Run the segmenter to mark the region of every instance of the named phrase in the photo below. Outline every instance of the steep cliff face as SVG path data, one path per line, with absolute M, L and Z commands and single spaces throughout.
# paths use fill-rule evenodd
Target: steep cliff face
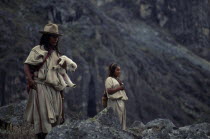
M 152 0 L 148 1 L 146 0 L 141 0 L 139 1 L 140 9 L 140 15 L 143 19 L 147 20 L 151 20 L 154 21 L 162 27 L 168 29 L 178 42 L 185 45 L 191 50 L 198 55 L 207 59 L 210 60 L 210 55 L 209 57 L 210 51 L 209 52 L 210 39 L 210 33 L 209 35 L 210 27 L 210 11 L 209 7 L 210 5 L 210 1 L 208 0 L 201 0 L 203 1 L 195 0 L 189 0 L 185 1 L 179 0 Z M 151 14 L 147 15 L 144 14 L 151 10 Z
M 189 49 L 198 55 L 210 61 L 210 55 L 209 57 L 210 52 L 209 48 L 210 42 L 210 10 L 209 8 L 210 4 L 209 0 L 189 0 L 185 1 L 181 0 L 91 0 L 94 4 L 100 7 L 103 7 L 112 3 L 116 3 L 117 5 L 127 9 L 135 15 L 135 17 L 141 19 L 146 22 L 150 24 L 157 25 L 162 28 L 168 30 L 178 42 L 184 45 Z
M 128 121 L 139 120 L 146 122 L 155 118 L 168 118 L 178 125 L 188 124 L 200 121 L 208 121 L 209 116 L 210 96 L 208 91 L 210 88 L 210 66 L 209 62 L 190 51 L 184 46 L 177 42 L 177 37 L 173 33 L 171 34 L 158 26 L 153 24 L 153 20 L 149 21 L 149 13 L 146 14 L 147 21 L 140 19 L 141 14 L 137 12 L 138 8 L 134 0 L 131 2 L 105 1 L 98 4 L 97 1 L 70 0 L 62 0 L 60 1 L 50 0 L 43 2 L 39 0 L 34 1 L 20 0 L 15 1 L 5 0 L 0 2 L 1 7 L 0 10 L 1 35 L 0 40 L 0 64 L 0 75 L 0 87 L 1 91 L 0 98 L 1 105 L 2 105 L 28 98 L 25 89 L 25 82 L 23 70 L 23 63 L 31 48 L 39 43 L 40 34 L 37 34 L 49 20 L 55 23 L 59 24 L 61 32 L 65 34 L 60 40 L 60 47 L 62 52 L 74 60 L 78 65 L 78 69 L 75 73 L 69 74 L 73 82 L 77 83 L 77 88 L 73 89 L 66 89 L 65 100 L 66 111 L 73 111 L 80 112 L 84 116 L 93 116 L 102 109 L 101 102 L 101 98 L 104 87 L 104 81 L 107 75 L 107 66 L 114 61 L 121 65 L 123 79 L 129 99 L 127 102 L 127 111 Z M 169 21 L 160 26 L 170 25 Z M 175 24 L 173 28 L 179 28 Z M 171 30 L 173 25 L 171 20 Z

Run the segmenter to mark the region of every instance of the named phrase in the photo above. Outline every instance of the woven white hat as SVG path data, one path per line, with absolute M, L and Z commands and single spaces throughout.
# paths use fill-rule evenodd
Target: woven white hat
M 58 25 L 51 23 L 47 23 L 49 24 L 46 24 L 43 31 L 39 31 L 40 33 L 45 34 L 50 34 L 55 35 L 62 36 L 62 34 L 59 34 L 58 27 Z

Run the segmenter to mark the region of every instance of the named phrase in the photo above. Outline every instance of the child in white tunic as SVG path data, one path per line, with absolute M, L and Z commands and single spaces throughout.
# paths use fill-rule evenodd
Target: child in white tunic
M 126 112 L 125 103 L 124 101 L 128 100 L 128 98 L 125 92 L 123 84 L 119 79 L 120 75 L 120 67 L 116 64 L 111 64 L 109 67 L 109 77 L 106 79 L 105 84 L 106 91 L 108 98 L 108 102 L 107 107 L 111 107 L 114 111 L 116 113 L 117 113 L 119 119 L 122 126 L 122 129 L 125 130 L 126 128 Z

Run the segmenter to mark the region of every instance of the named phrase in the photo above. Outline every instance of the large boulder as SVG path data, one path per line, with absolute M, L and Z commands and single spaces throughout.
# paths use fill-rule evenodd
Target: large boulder
M 119 119 L 115 113 L 114 113 L 113 109 L 109 108 L 107 110 L 107 108 L 103 110 L 93 118 L 91 118 L 96 120 L 101 124 L 107 126 L 116 128 L 117 129 L 121 129 L 121 127 Z
M 152 121 L 151 121 L 146 124 L 146 128 L 143 132 L 142 134 L 145 139 L 150 138 L 156 138 L 160 139 L 164 138 L 165 139 L 169 139 L 170 137 L 169 138 L 169 133 L 174 129 L 172 128 L 176 128 L 175 126 L 170 120 L 166 119 L 156 119 Z
M 146 128 L 143 122 L 139 121 L 135 121 L 127 130 L 129 132 L 132 134 L 133 134 L 139 137 L 142 137 L 142 133 L 145 129 Z
M 131 133 L 121 130 L 119 121 L 116 115 L 114 114 L 112 109 L 105 109 L 96 116 L 93 118 L 91 118 L 86 120 L 82 120 L 78 121 L 79 120 L 69 121 L 62 125 L 56 127 L 47 135 L 47 139 L 73 139 L 77 138 L 84 139 L 94 139 L 92 138 L 101 139 L 114 139 L 112 138 L 121 139 L 132 139 L 137 138 L 136 136 L 131 134 Z

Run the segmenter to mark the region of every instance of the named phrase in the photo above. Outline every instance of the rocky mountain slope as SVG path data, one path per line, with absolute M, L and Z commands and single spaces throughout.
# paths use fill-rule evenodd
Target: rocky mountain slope
M 39 43 L 40 34 L 37 32 L 49 21 L 59 24 L 60 30 L 65 35 L 60 38 L 60 48 L 63 53 L 73 59 L 78 65 L 78 69 L 75 73 L 69 74 L 72 80 L 77 84 L 77 88 L 73 89 L 66 89 L 65 100 L 65 107 L 67 112 L 71 111 L 79 113 L 84 117 L 92 117 L 102 110 L 101 99 L 104 87 L 104 81 L 107 75 L 107 66 L 113 62 L 117 62 L 121 66 L 123 79 L 129 99 L 127 102 L 127 111 L 128 123 L 132 123 L 135 119 L 144 122 L 148 122 L 156 118 L 165 118 L 169 119 L 177 126 L 181 126 L 194 123 L 210 121 L 210 114 L 209 110 L 210 106 L 210 63 L 206 60 L 208 57 L 198 52 L 195 46 L 201 47 L 196 44 L 197 37 L 191 41 L 187 40 L 191 37 L 185 33 L 196 35 L 196 29 L 202 29 L 193 27 L 195 30 L 191 30 L 191 26 L 187 24 L 191 19 L 182 20 L 182 14 L 179 12 L 173 16 L 168 15 L 166 24 L 164 21 L 154 22 L 152 17 L 159 17 L 150 15 L 144 7 L 150 7 L 146 1 L 134 0 L 130 1 L 106 0 L 85 1 L 81 0 L 62 0 L 58 1 L 52 0 L 43 1 L 39 0 L 18 0 L 14 1 L 8 0 L 2 0 L 0 3 L 0 22 L 1 26 L 0 49 L 0 105 L 2 106 L 12 102 L 16 102 L 27 99 L 27 94 L 25 88 L 25 79 L 23 71 L 23 63 L 32 47 Z M 202 13 L 204 13 L 204 19 L 195 24 L 206 26 L 200 23 L 208 16 L 208 10 L 204 7 L 209 4 L 209 1 L 204 1 L 208 4 L 197 4 L 192 3 L 196 8 L 200 8 Z M 208 31 L 204 29 L 204 40 L 206 49 L 202 51 L 208 53 L 209 35 Z M 187 1 L 183 2 L 177 2 L 175 6 L 187 5 Z M 185 12 L 193 15 L 195 12 L 179 7 Z M 166 0 L 162 9 L 175 2 L 170 2 Z M 183 28 L 179 25 L 174 23 L 176 21 L 187 25 Z M 140 3 L 140 9 L 139 11 L 138 2 Z M 181 18 L 174 18 L 179 15 Z M 148 3 L 152 6 L 152 1 Z M 184 40 L 193 44 L 189 43 L 185 43 Z M 206 25 L 207 30 L 210 27 Z
M 210 4 L 209 0 L 185 0 L 187 1 L 179 0 L 92 0 L 97 6 L 101 7 L 105 6 L 109 3 L 113 3 L 115 2 L 119 5 L 126 9 L 128 9 L 134 14 L 137 19 L 141 19 L 146 22 L 150 24 L 155 24 L 164 29 L 168 30 L 178 42 L 184 45 L 198 55 L 206 59 L 210 60 L 209 54 L 210 34 L 210 10 L 209 8 Z

